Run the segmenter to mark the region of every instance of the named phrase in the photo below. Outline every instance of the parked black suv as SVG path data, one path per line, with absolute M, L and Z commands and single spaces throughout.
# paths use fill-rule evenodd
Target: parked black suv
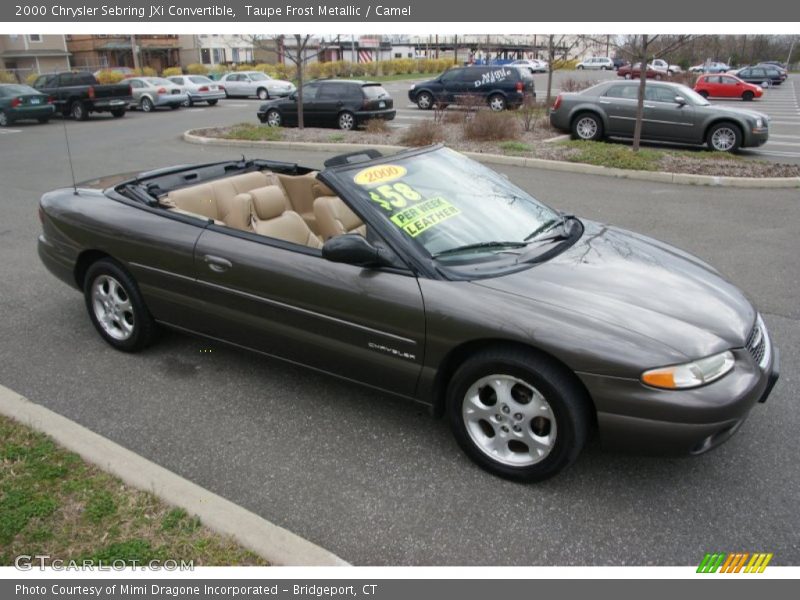
M 764 83 L 768 85 L 780 85 L 786 79 L 786 75 L 777 68 L 773 66 L 762 65 L 760 66 L 754 66 L 743 68 L 736 72 L 737 77 L 749 83 L 760 85 Z
M 342 80 L 330 79 L 311 81 L 303 86 L 303 104 L 304 124 L 309 126 L 336 127 L 345 130 L 352 129 L 371 119 L 393 120 L 397 112 L 393 109 L 393 100 L 380 83 L 355 80 Z M 272 126 L 296 125 L 298 120 L 297 101 L 297 91 L 284 98 L 275 99 L 262 104 L 258 110 L 257 115 L 259 120 Z
M 528 69 L 511 66 L 467 66 L 448 70 L 435 79 L 413 85 L 408 92 L 409 99 L 421 109 L 425 110 L 430 109 L 436 104 L 442 107 L 452 104 L 461 104 L 469 102 L 476 97 L 484 99 L 492 110 L 499 111 L 509 108 L 518 108 L 527 97 L 536 98 L 533 76 Z

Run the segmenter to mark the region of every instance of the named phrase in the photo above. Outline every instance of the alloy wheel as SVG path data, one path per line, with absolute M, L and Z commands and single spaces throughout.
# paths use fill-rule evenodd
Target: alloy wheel
M 353 115 L 348 112 L 344 112 L 339 117 L 339 128 L 343 130 L 352 130 L 355 125 L 355 119 Z
M 135 324 L 132 304 L 126 290 L 114 277 L 105 274 L 98 277 L 93 283 L 91 291 L 91 304 L 97 321 L 105 332 L 112 338 L 119 341 L 124 341 L 130 338 L 133 333 Z
M 535 387 L 521 379 L 508 375 L 497 374 L 483 377 L 474 383 L 466 392 L 462 406 L 462 416 L 467 433 L 477 448 L 491 459 L 505 465 L 519 467 L 534 465 L 547 458 L 555 445 L 557 434 L 556 420 L 552 408 L 545 398 Z
M 596 120 L 590 117 L 584 117 L 577 121 L 575 129 L 578 137 L 584 140 L 591 140 L 597 135 L 598 127 Z
M 282 121 L 280 113 L 276 110 L 272 109 L 267 114 L 266 123 L 271 127 L 276 127 L 280 126 Z
M 731 127 L 720 127 L 712 133 L 711 144 L 714 150 L 726 152 L 731 150 L 736 145 L 737 134 Z

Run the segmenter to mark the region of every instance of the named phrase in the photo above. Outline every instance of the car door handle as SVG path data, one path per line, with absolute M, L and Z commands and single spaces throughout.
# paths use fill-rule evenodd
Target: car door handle
M 216 256 L 210 255 L 204 255 L 204 260 L 208 266 L 211 270 L 216 272 L 221 273 L 226 271 L 232 267 L 232 263 L 228 260 L 224 258 Z
M 599 104 L 611 104 L 611 102 L 606 100 L 598 100 Z

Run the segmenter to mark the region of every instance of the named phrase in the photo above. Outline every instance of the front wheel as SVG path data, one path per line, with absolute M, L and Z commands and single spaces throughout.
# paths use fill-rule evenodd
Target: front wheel
M 120 351 L 135 352 L 144 348 L 154 340 L 157 334 L 157 326 L 144 303 L 143 299 L 133 278 L 117 263 L 110 259 L 101 259 L 90 266 L 86 274 L 84 289 L 85 302 L 92 322 L 100 335 L 109 344 Z
M 213 106 L 217 105 L 218 101 L 218 99 L 214 99 L 212 100 L 208 100 L 207 102 L 209 106 Z
M 124 109 L 115 109 L 111 111 L 112 116 L 115 118 L 119 118 L 124 117 L 126 113 L 126 109 L 122 108 Z
M 589 141 L 597 141 L 602 139 L 603 135 L 603 123 L 598 115 L 585 113 L 577 116 L 574 120 L 572 126 L 572 135 L 573 139 Z
M 427 92 L 422 92 L 417 96 L 416 103 L 418 107 L 423 110 L 428 110 L 432 108 L 433 104 L 433 98 L 431 94 Z
M 740 147 L 742 140 L 742 134 L 738 126 L 731 123 L 724 122 L 714 125 L 709 131 L 707 137 L 707 144 L 712 150 L 722 152 L 735 152 Z
M 702 97 L 707 99 L 709 96 L 709 92 L 705 90 L 702 90 L 698 92 Z
M 263 122 L 264 122 L 271 127 L 278 127 L 282 125 L 282 119 L 281 115 L 279 111 L 275 109 L 270 109 L 267 113 L 265 118 Z
M 487 471 L 506 478 L 529 482 L 543 480 L 560 472 L 574 461 L 586 443 L 591 417 L 588 398 L 571 373 L 564 367 L 545 356 L 533 351 L 498 348 L 483 351 L 467 360 L 455 373 L 447 389 L 447 411 L 451 429 L 462 450 L 476 463 Z
M 745 101 L 752 101 L 754 98 L 754 93 L 751 91 L 745 91 L 742 95 L 742 100 Z
M 351 130 L 355 128 L 356 122 L 355 117 L 352 113 L 348 112 L 342 112 L 338 118 L 338 125 L 339 129 L 344 130 Z
M 582 65 L 578 65 L 577 68 L 577 70 L 584 70 L 584 66 Z
M 186 107 L 192 107 L 194 103 L 191 97 L 189 95 L 186 100 L 183 102 L 183 106 Z
M 629 80 L 633 77 L 632 76 L 631 73 L 625 73 L 624 75 L 624 79 Z
M 41 117 L 36 120 L 41 124 L 45 124 L 49 123 L 50 117 Z
M 143 97 L 140 103 L 140 107 L 143 112 L 148 113 L 153 111 L 154 107 L 153 102 L 147 97 Z
M 269 99 L 269 95 L 268 91 L 264 88 L 259 88 L 257 92 L 257 97 L 261 100 L 267 100 Z
M 488 99 L 488 105 L 492 111 L 499 112 L 505 110 L 507 105 L 505 97 L 499 94 L 495 94 Z

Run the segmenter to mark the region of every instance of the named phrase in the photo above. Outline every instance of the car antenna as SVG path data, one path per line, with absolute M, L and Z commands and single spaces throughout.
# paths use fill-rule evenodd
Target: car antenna
M 70 147 L 66 123 L 66 117 L 62 116 L 62 121 L 65 138 L 66 145 L 71 175 L 73 190 L 73 195 L 79 195 L 76 182 L 74 171 L 73 160 L 72 162 Z

